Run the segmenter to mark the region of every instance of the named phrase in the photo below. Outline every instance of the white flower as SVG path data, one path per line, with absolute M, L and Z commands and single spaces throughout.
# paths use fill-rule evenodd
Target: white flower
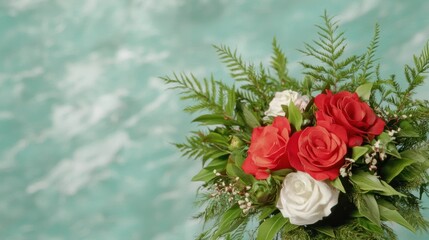
M 285 218 L 289 218 L 291 223 L 297 225 L 307 225 L 312 224 L 331 214 L 331 208 L 338 203 L 339 191 L 326 183 L 326 182 L 316 180 L 306 173 L 302 172 L 294 172 L 287 175 L 284 180 L 277 205 L 277 207 Z
M 292 102 L 302 111 L 304 110 L 309 102 L 309 98 L 306 96 L 302 96 L 297 92 L 290 90 L 286 90 L 282 92 L 276 92 L 275 95 L 274 99 L 270 102 L 269 107 L 269 108 L 265 113 L 266 116 L 270 116 L 274 117 L 279 116 L 285 116 L 285 112 L 284 111 L 283 112 L 282 105 L 290 106 L 288 105 Z

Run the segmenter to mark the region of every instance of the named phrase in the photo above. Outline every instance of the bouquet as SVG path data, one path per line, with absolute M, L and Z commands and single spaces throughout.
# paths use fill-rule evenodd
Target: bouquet
M 273 51 L 270 67 L 245 63 L 236 52 L 225 46 L 214 46 L 222 61 L 227 65 L 237 85 L 231 86 L 212 77 L 199 81 L 192 75 L 181 74 L 162 78 L 174 88 L 180 90 L 183 98 L 194 101 L 184 110 L 191 113 L 202 113 L 192 121 L 203 125 L 182 144 L 176 144 L 184 156 L 201 160 L 203 168 L 191 180 L 204 182 L 198 191 L 198 201 L 203 212 L 195 216 L 204 220 L 203 232 L 196 239 L 348 239 L 396 239 L 392 222 L 414 231 L 427 231 L 429 224 L 420 213 L 423 196 L 428 194 L 429 143 L 427 137 L 429 130 L 429 101 L 413 99 L 416 88 L 422 84 L 429 69 L 429 44 L 426 44 L 421 54 L 413 58 L 413 65 L 405 65 L 404 75 L 399 82 L 396 76 L 382 77 L 375 56 L 375 51 L 379 44 L 379 26 L 375 25 L 374 36 L 362 55 L 345 56 L 346 39 L 335 21 L 325 13 L 322 17 L 324 23 L 318 26 L 318 38 L 301 51 L 311 61 L 302 63 L 304 77 L 299 81 L 288 74 L 286 57 L 274 38 L 272 45 Z

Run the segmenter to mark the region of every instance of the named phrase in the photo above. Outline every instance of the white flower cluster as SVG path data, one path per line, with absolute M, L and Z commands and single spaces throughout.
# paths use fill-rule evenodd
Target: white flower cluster
M 369 170 L 373 172 L 375 176 L 376 174 L 377 176 L 377 165 L 378 161 L 384 161 L 387 157 L 386 148 L 380 140 L 377 140 L 372 147 L 372 153 L 369 153 L 365 154 L 364 159 L 365 163 L 369 165 Z M 400 127 L 396 130 L 390 130 L 387 132 L 393 141 L 397 138 L 394 135 L 401 131 Z
M 285 113 L 282 107 L 283 106 L 288 106 L 292 101 L 302 112 L 305 109 L 309 102 L 309 97 L 300 95 L 300 93 L 290 90 L 286 90 L 284 91 L 275 93 L 275 97 L 273 99 L 269 104 L 269 108 L 265 113 L 266 117 L 286 116 L 285 115 Z
M 349 158 L 345 158 L 345 163 L 340 169 L 340 175 L 343 177 L 352 176 L 352 164 L 356 161 L 353 159 Z
M 239 181 L 239 177 L 236 177 L 233 182 L 227 183 L 225 183 L 225 181 L 221 179 L 216 183 L 214 185 L 214 190 L 215 190 L 211 195 L 211 197 L 218 197 L 226 194 L 228 197 L 228 201 L 231 202 L 237 202 L 242 210 L 244 214 L 246 214 L 250 211 L 252 207 L 252 203 L 249 198 L 250 194 L 247 192 L 252 188 L 249 186 L 247 186 L 241 189 L 241 187 L 237 187 Z M 213 173 L 218 177 L 222 176 L 222 174 L 216 170 L 213 170 Z

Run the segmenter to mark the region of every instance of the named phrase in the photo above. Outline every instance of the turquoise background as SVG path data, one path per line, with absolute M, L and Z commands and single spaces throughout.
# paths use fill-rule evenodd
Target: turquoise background
M 168 91 L 158 77 L 174 72 L 193 72 L 197 77 L 207 76 L 211 73 L 227 82 L 231 81 L 210 44 L 225 44 L 238 49 L 247 60 L 268 63 L 272 37 L 276 36 L 289 58 L 289 68 L 293 76 L 300 77 L 302 55 L 296 50 L 315 37 L 315 24 L 320 22 L 320 16 L 325 9 L 339 20 L 349 40 L 349 52 L 363 52 L 371 38 L 374 24 L 379 21 L 381 28 L 381 44 L 377 56 L 383 61 L 382 72 L 386 74 L 394 73 L 401 77 L 403 64 L 410 63 L 412 53 L 418 53 L 429 36 L 429 1 L 374 0 L 354 1 L 279 1 L 139 0 L 0 0 L 0 239 L 10 240 L 31 239 L 51 240 L 68 239 L 152 239 L 157 240 L 192 239 L 201 227 L 201 223 L 190 217 L 197 211 L 192 205 L 198 184 L 189 182 L 200 166 L 200 162 L 184 159 L 170 143 L 183 141 L 185 137 L 196 125 L 190 123 L 192 117 L 181 111 L 187 103 L 178 101 L 177 92 Z M 415 237 L 402 228 L 398 228 L 401 239 L 426 239 L 422 234 Z M 418 97 L 428 99 L 429 84 L 425 84 L 418 92 Z M 425 206 L 429 208 L 429 201 L 425 199 Z

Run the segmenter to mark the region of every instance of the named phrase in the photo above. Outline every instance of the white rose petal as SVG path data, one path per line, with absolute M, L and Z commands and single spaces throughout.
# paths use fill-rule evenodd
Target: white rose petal
M 284 180 L 277 205 L 277 207 L 285 218 L 289 218 L 291 223 L 297 225 L 307 225 L 312 224 L 331 214 L 331 208 L 338 203 L 339 191 L 323 181 L 318 181 L 314 179 L 306 173 L 302 172 L 295 172 L 287 175 Z
M 269 109 L 264 114 L 268 117 L 285 116 L 285 112 L 283 110 L 282 105 L 286 105 L 287 106 L 292 102 L 302 111 L 304 110 L 309 102 L 309 98 L 307 96 L 303 96 L 301 95 L 297 92 L 290 90 L 286 90 L 281 92 L 276 92 L 275 95 L 274 99 L 270 102 L 269 107 Z

